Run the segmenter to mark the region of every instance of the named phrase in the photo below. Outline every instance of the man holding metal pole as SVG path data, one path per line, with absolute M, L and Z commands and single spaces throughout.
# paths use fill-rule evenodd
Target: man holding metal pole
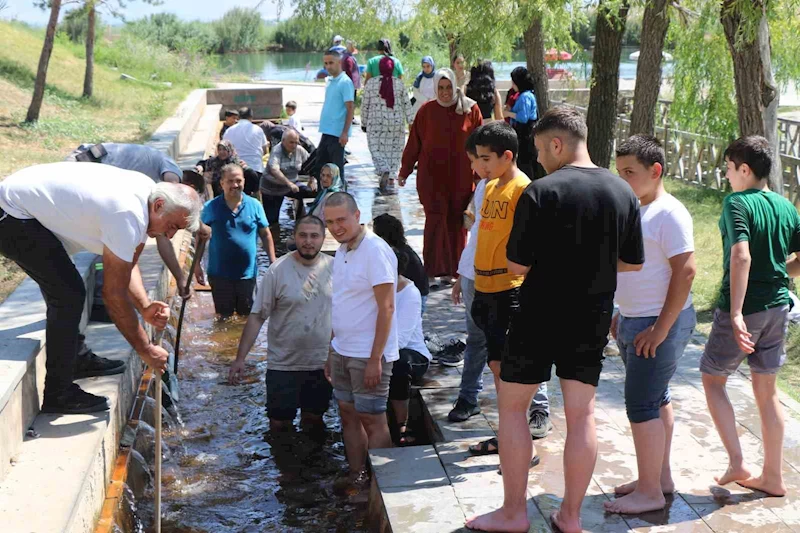
M 87 357 L 78 357 L 79 326 L 86 294 L 82 278 L 70 258 L 70 254 L 83 250 L 103 255 L 104 267 L 103 299 L 113 322 L 146 364 L 160 371 L 166 370 L 168 355 L 164 349 L 151 343 L 137 316 L 137 310 L 148 324 L 164 329 L 170 310 L 166 303 L 149 300 L 137 263 L 148 237 L 164 236 L 170 238 L 180 229 L 197 230 L 201 205 L 197 192 L 183 184 L 155 183 L 143 174 L 101 165 L 65 162 L 28 167 L 0 181 L 0 253 L 17 263 L 41 287 L 47 306 L 46 340 L 48 355 L 42 412 L 69 414 L 96 412 L 108 409 L 107 399 L 84 392 L 74 381 L 77 370 L 80 377 L 114 374 L 119 364 L 94 355 Z

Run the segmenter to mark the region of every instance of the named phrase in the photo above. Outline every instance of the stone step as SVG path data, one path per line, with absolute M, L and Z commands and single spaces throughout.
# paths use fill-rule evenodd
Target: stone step
M 198 120 L 190 134 L 184 149 L 176 160 L 180 167 L 185 169 L 194 167 L 197 162 L 215 153 L 215 144 L 220 127 L 219 116 L 222 105 L 207 105 Z
M 0 483 L 2 483 L 21 451 L 25 434 L 39 412 L 43 394 L 46 356 L 45 335 L 46 306 L 38 286 L 32 279 L 26 278 L 0 306 Z M 72 258 L 87 288 L 87 298 L 81 323 L 81 331 L 85 331 L 92 305 L 96 255 L 87 253 L 81 253 Z

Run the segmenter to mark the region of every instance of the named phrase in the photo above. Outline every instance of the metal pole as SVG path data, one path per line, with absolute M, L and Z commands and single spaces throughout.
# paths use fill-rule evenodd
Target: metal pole
M 192 283 L 195 270 L 197 263 L 202 260 L 202 256 L 204 252 L 206 241 L 204 240 L 197 243 L 195 250 L 195 254 L 193 258 L 191 267 L 187 279 L 186 293 L 190 290 Z M 178 368 L 181 333 L 187 299 L 183 299 L 179 316 L 178 325 L 176 335 L 175 352 L 175 365 L 173 371 L 177 376 Z M 197 241 L 197 236 L 194 237 Z
M 155 391 L 156 401 L 155 429 L 156 433 L 155 450 L 155 533 L 161 533 L 161 474 L 162 452 L 162 381 L 161 376 L 154 368 L 154 373 L 156 381 Z

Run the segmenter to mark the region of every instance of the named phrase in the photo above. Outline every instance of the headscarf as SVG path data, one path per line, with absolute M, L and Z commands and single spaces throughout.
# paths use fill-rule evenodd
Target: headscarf
M 384 56 L 379 63 L 379 68 L 381 77 L 379 93 L 382 98 L 386 101 L 386 106 L 390 109 L 394 108 L 395 98 L 393 84 L 394 60 L 388 56 Z
M 389 39 L 383 38 L 378 40 L 378 50 L 382 52 L 384 55 L 391 56 L 392 54 L 392 50 L 391 45 Z
M 205 170 L 212 172 L 212 183 L 219 182 L 222 176 L 221 170 L 226 165 L 231 163 L 241 165 L 241 161 L 238 154 L 230 140 L 220 140 L 217 144 L 217 154 L 220 147 L 224 147 L 229 154 L 228 159 L 222 160 L 216 155 L 208 159 Z
M 330 187 L 326 188 L 321 188 L 314 200 L 307 208 L 307 213 L 313 213 L 316 208 L 318 207 L 325 196 L 331 193 L 343 191 L 346 191 L 346 186 L 341 177 L 338 166 L 334 164 L 326 164 L 322 168 L 328 168 L 332 175 L 333 179 Z
M 436 70 L 436 66 L 434 61 L 431 56 L 426 56 L 422 58 L 421 63 L 423 65 L 426 63 L 431 65 L 432 69 L 430 74 L 425 74 L 424 70 L 419 73 L 416 78 L 413 84 L 415 88 L 419 89 L 421 82 L 423 78 L 432 78 L 435 74 Z
M 456 105 L 455 110 L 457 114 L 462 115 L 469 112 L 476 103 L 475 101 L 465 96 L 461 89 L 457 87 L 454 73 L 451 69 L 443 68 L 436 71 L 434 78 L 434 85 L 436 93 L 436 101 L 443 107 L 450 107 Z M 445 102 L 439 99 L 438 92 L 438 87 L 440 79 L 448 79 L 451 83 L 453 87 L 453 98 L 450 102 Z

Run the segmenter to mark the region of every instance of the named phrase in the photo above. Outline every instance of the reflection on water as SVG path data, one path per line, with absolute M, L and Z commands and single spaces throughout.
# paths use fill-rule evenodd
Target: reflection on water
M 217 56 L 217 67 L 224 72 L 244 74 L 258 80 L 281 81 L 314 81 L 316 73 L 322 66 L 322 53 L 284 52 L 259 52 L 244 54 L 230 54 Z M 567 69 L 578 80 L 587 80 L 591 73 L 591 55 L 587 53 L 571 61 L 554 63 L 549 67 Z M 512 54 L 511 61 L 494 63 L 496 78 L 502 80 L 508 80 L 513 69 L 519 66 L 526 66 L 524 51 L 516 51 Z M 636 47 L 623 47 L 620 65 L 620 79 L 635 79 L 637 63 L 629 58 L 630 54 L 638 50 Z M 673 63 L 663 63 L 665 77 L 669 77 L 673 71 Z M 359 64 L 363 64 L 374 54 L 361 52 L 358 57 Z M 418 72 L 418 65 L 404 65 L 410 76 Z
M 366 504 L 354 504 L 332 490 L 333 480 L 347 470 L 338 417 L 332 408 L 325 416 L 327 431 L 312 433 L 299 430 L 272 434 L 265 414 L 266 326 L 247 361 L 251 364 L 242 385 L 230 386 L 226 383 L 229 362 L 234 359 L 244 320 L 236 318 L 220 323 L 214 321 L 211 293 L 197 293 L 187 305 L 187 319 L 184 323 L 180 369 L 181 400 L 179 407 L 183 424 L 164 432 L 172 456 L 164 459 L 162 529 L 165 533 L 238 532 L 365 532 Z M 145 524 L 152 524 L 152 500 L 139 504 L 138 514 Z

